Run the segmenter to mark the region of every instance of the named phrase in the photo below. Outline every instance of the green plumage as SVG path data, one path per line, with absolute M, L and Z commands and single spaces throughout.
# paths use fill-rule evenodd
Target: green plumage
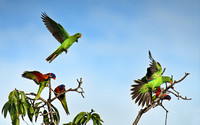
M 75 41 L 78 42 L 78 38 L 80 38 L 82 36 L 81 33 L 76 33 L 75 35 L 71 36 L 67 33 L 65 29 L 58 23 L 57 23 L 49 17 L 48 16 L 46 13 L 42 13 L 42 17 L 41 17 L 43 22 L 44 22 L 47 28 L 51 33 L 57 40 L 57 41 L 61 43 L 61 44 L 57 50 L 55 51 L 48 57 L 45 59 L 50 63 L 60 54 L 64 51 L 67 53 L 67 52 L 69 48 Z
M 60 101 L 62 105 L 65 110 L 66 114 L 69 115 L 70 114 L 68 108 L 66 100 L 65 93 L 63 96 L 62 94 L 60 98 L 60 95 L 58 98 Z
M 38 100 L 42 91 L 47 85 L 47 83 L 50 81 L 42 81 L 44 82 L 40 82 L 39 87 L 37 94 L 35 98 L 35 100 Z
M 143 107 L 145 104 L 145 102 L 147 106 L 150 103 L 152 103 L 152 92 L 158 87 L 164 83 L 168 82 L 172 83 L 172 78 L 167 76 L 162 76 L 162 68 L 160 64 L 153 59 L 150 50 L 149 53 L 149 57 L 151 61 L 150 67 L 148 68 L 147 69 L 147 74 L 142 79 L 134 80 L 135 83 L 138 83 L 131 86 L 134 87 L 131 89 L 132 93 L 131 92 L 132 98 L 133 99 L 135 99 L 135 103 L 137 103 L 137 101 L 139 106 L 141 103 Z

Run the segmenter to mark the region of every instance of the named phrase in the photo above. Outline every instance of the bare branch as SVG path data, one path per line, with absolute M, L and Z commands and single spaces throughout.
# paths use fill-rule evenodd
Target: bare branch
M 38 100 L 40 100 L 44 102 L 46 105 L 47 103 L 47 101 L 41 97 L 40 96 Z M 24 95 L 31 95 L 36 96 L 36 94 L 32 92 L 31 93 L 27 93 Z M 26 96 L 26 98 L 29 98 L 31 100 L 36 100 L 31 98 L 27 96 Z
M 178 94 L 180 93 L 176 94 L 173 92 L 168 90 L 168 92 L 173 94 L 174 96 L 178 97 L 178 100 L 180 98 L 184 100 L 192 100 L 192 98 L 187 98 L 187 96 L 183 97 L 180 95 Z
M 51 102 L 55 100 L 56 98 L 65 93 L 71 91 L 75 91 L 81 94 L 84 99 L 83 93 L 84 93 L 82 86 L 81 88 L 82 83 L 82 79 L 81 77 L 79 81 L 77 78 L 78 86 L 79 87 L 73 88 L 75 89 L 70 88 L 60 93 L 56 93 L 57 95 L 49 101 L 51 101 Z M 78 90 L 81 89 L 81 91 Z M 55 92 L 54 91 L 54 93 L 55 93 Z
M 185 79 L 190 73 L 185 73 L 185 76 L 181 79 L 177 81 L 174 81 L 174 85 L 176 83 L 178 83 Z

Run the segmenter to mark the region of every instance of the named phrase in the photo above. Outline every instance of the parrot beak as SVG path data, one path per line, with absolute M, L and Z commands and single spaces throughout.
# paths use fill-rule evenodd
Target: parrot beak
M 171 80 L 170 84 L 174 83 L 172 82 Z
M 57 77 L 52 78 L 55 80 L 56 78 Z

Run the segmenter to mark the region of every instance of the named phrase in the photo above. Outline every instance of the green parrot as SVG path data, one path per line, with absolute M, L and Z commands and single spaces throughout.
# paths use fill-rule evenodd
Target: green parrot
M 67 33 L 65 29 L 58 23 L 57 23 L 49 17 L 46 13 L 42 13 L 41 17 L 43 21 L 47 28 L 55 38 L 57 41 L 61 43 L 61 44 L 58 49 L 54 52 L 48 57 L 45 59 L 50 63 L 60 54 L 64 51 L 67 53 L 67 52 L 69 48 L 74 42 L 78 42 L 78 38 L 81 38 L 82 34 L 80 33 L 76 33 L 75 35 L 71 36 Z
M 149 52 L 149 59 L 151 60 L 150 67 L 147 68 L 147 70 L 146 77 L 145 75 L 142 79 L 134 80 L 135 84 L 136 83 L 138 84 L 130 85 L 134 88 L 131 88 L 132 94 L 131 92 L 132 98 L 133 99 L 135 99 L 136 97 L 135 103 L 139 102 L 138 105 L 142 104 L 142 108 L 146 102 L 146 106 L 148 106 L 150 102 L 151 105 L 152 103 L 152 91 L 153 93 L 156 89 L 158 87 L 164 83 L 166 83 L 168 82 L 172 84 L 173 81 L 171 77 L 166 76 L 162 76 L 162 68 L 159 62 L 157 62 L 153 59 L 150 50 Z

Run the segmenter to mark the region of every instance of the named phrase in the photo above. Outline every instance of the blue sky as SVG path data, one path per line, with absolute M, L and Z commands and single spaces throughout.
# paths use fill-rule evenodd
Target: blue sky
M 168 119 L 168 124 L 173 125 L 181 124 L 184 125 L 195 125 L 200 124 L 200 103 L 199 98 L 200 92 L 200 83 L 199 83 L 200 69 L 200 1 L 196 0 L 169 0 L 165 1 L 161 0 L 154 0 L 150 1 L 146 0 L 141 1 L 137 0 L 103 0 L 99 1 L 89 0 L 63 0 L 58 2 L 44 1 L 27 1 L 23 0 L 17 1 L 0 0 L 0 49 L 1 83 L 0 93 L 1 97 L 0 108 L 6 102 L 9 92 L 16 88 L 28 92 L 37 92 L 38 87 L 32 81 L 22 78 L 21 75 L 25 70 L 37 70 L 44 73 L 51 72 L 56 73 L 57 79 L 51 83 L 53 87 L 62 84 L 66 84 L 66 87 L 73 88 L 77 86 L 76 79 L 82 77 L 85 94 L 84 100 L 78 93 L 72 92 L 66 94 L 69 108 L 71 115 L 67 117 L 58 100 L 52 103 L 60 109 L 61 119 L 61 123 L 65 123 L 71 121 L 77 113 L 93 109 L 100 114 L 104 121 L 104 125 L 128 125 L 132 124 L 140 109 L 131 99 L 130 92 L 130 87 L 134 80 L 143 77 L 146 73 L 146 69 L 149 65 L 148 50 L 151 50 L 153 56 L 156 61 L 160 62 L 163 68 L 167 68 L 165 74 L 169 76 L 173 75 L 176 80 L 181 79 L 185 72 L 192 73 L 182 82 L 177 84 L 175 87 L 183 96 L 193 97 L 191 101 L 178 100 L 172 95 L 172 100 L 164 102 L 165 107 L 169 110 Z M 64 27 L 68 33 L 72 35 L 78 32 L 82 33 L 82 37 L 79 42 L 72 45 L 67 54 L 61 54 L 49 65 L 45 59 L 61 45 L 54 38 L 46 28 L 40 18 L 42 12 L 46 12 L 49 16 Z M 143 125 L 150 124 L 159 125 L 164 124 L 165 112 L 161 107 L 157 107 L 142 116 L 138 125 Z M 5 119 L 0 114 L 0 124 L 4 124 L 9 125 L 11 122 L 9 116 Z M 45 97 L 48 93 L 47 89 L 42 92 L 41 96 Z M 42 122 L 40 117 L 35 125 Z M 21 121 L 22 125 L 27 123 Z M 25 120 L 29 123 L 28 119 Z

